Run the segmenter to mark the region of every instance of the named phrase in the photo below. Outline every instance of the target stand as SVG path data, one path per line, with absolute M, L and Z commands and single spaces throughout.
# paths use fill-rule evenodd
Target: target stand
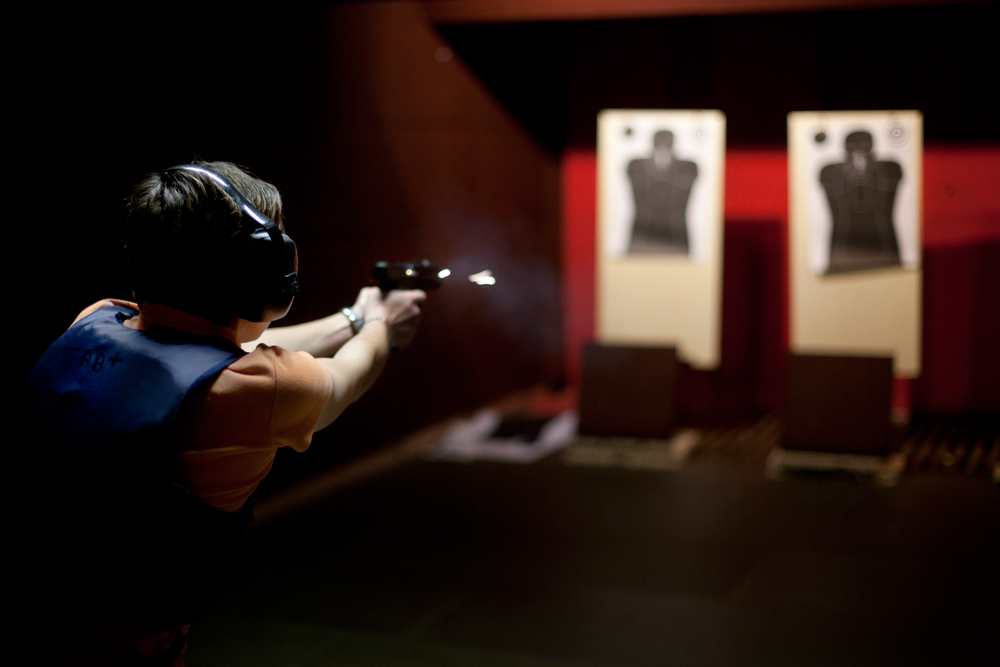
M 896 485 L 905 465 L 905 459 L 889 455 L 890 417 L 893 383 L 893 361 L 892 357 L 790 354 L 788 370 L 788 395 L 784 434 L 781 446 L 769 454 L 766 469 L 769 479 L 781 479 L 794 472 L 817 473 L 845 473 L 859 477 L 870 477 L 882 485 Z

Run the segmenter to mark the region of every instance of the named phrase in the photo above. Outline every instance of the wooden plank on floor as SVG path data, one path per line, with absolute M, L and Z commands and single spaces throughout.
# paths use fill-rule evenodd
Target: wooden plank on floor
M 701 439 L 700 431 L 689 429 L 682 429 L 669 439 L 652 439 L 582 436 L 578 437 L 574 442 L 563 454 L 563 461 L 570 465 L 605 467 L 616 467 L 646 470 L 676 470 L 682 468 Z
M 898 452 L 886 457 L 774 448 L 768 456 L 765 469 L 767 478 L 777 480 L 785 478 L 788 474 L 800 471 L 813 472 L 842 472 L 852 474 L 858 477 L 868 477 L 881 486 L 894 486 L 898 484 L 902 473 L 906 466 L 906 455 Z

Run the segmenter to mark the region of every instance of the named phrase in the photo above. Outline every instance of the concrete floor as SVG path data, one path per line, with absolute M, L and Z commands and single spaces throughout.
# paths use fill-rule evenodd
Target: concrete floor
M 460 665 L 553 667 L 679 665 L 955 665 L 995 664 L 1000 610 L 1000 489 L 985 478 L 908 474 L 895 489 L 839 478 L 796 478 L 778 482 L 766 480 L 761 466 L 697 459 L 674 473 L 567 466 L 556 456 L 530 466 L 411 462 L 273 519 L 251 530 L 242 561 L 211 614 L 192 627 L 186 656 L 189 667 L 419 666 Z

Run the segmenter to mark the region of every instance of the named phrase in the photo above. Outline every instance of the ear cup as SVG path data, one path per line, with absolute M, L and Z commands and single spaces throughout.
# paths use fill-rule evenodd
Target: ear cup
M 246 248 L 242 255 L 244 262 L 242 273 L 244 277 L 236 313 L 238 317 L 255 322 L 274 321 L 286 315 L 298 290 L 297 275 L 297 251 L 294 241 L 285 234 L 281 234 L 277 244 L 265 228 L 254 231 L 247 240 Z

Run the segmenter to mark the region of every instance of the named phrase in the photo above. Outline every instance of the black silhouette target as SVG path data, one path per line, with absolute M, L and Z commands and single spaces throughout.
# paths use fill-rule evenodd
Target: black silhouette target
M 809 131 L 812 168 L 810 202 L 810 258 L 814 273 L 833 274 L 889 268 L 916 268 L 919 264 L 918 185 L 915 181 L 919 172 L 910 146 L 913 130 L 902 120 L 884 119 L 879 122 L 852 121 L 828 122 Z

